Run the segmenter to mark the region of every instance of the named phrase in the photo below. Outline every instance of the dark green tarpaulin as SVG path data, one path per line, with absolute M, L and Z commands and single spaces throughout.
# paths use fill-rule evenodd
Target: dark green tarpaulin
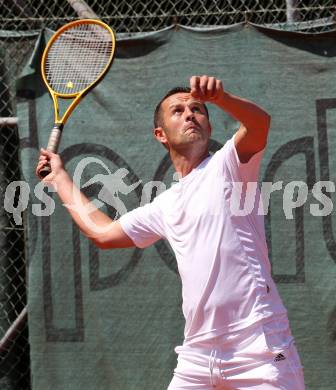
M 151 133 L 153 109 L 164 93 L 175 85 L 187 85 L 190 76 L 206 74 L 221 78 L 227 91 L 257 102 L 273 116 L 268 146 L 263 159 L 260 179 L 271 182 L 283 181 L 283 185 L 293 180 L 306 182 L 310 192 L 304 206 L 293 209 L 293 219 L 286 219 L 283 209 L 283 191 L 276 191 L 271 198 L 270 211 L 265 218 L 274 277 L 289 313 L 292 328 L 305 369 L 307 389 L 332 390 L 335 382 L 335 348 L 336 330 L 335 287 L 336 265 L 335 212 L 323 217 L 312 216 L 310 205 L 317 202 L 311 192 L 313 185 L 319 180 L 335 182 L 336 160 L 336 87 L 335 82 L 336 56 L 335 33 L 309 34 L 275 31 L 248 25 L 238 25 L 233 27 L 199 31 L 182 28 L 170 28 L 159 32 L 119 39 L 117 57 L 107 77 L 78 107 L 66 125 L 60 151 L 69 172 L 73 173 L 77 163 L 84 157 L 93 156 L 105 162 L 112 172 L 124 166 L 130 171 L 125 181 L 129 184 L 142 180 L 142 185 L 128 195 L 119 195 L 129 210 L 139 205 L 142 187 L 150 180 L 162 180 L 169 186 L 173 180 L 173 171 L 163 147 L 153 140 Z M 174 346 L 182 342 L 184 322 L 181 311 L 181 287 L 171 249 L 162 241 L 145 250 L 133 249 L 109 251 L 98 251 L 80 234 L 55 195 L 56 209 L 51 217 L 35 217 L 32 212 L 32 204 L 41 204 L 32 191 L 37 182 L 34 172 L 40 146 L 46 145 L 53 120 L 51 100 L 41 82 L 38 69 L 39 56 L 44 43 L 51 35 L 48 31 L 41 35 L 36 55 L 18 83 L 21 150 L 23 173 L 31 188 L 28 235 L 29 253 L 29 318 L 33 390 L 74 390 L 78 389 L 149 390 L 165 389 L 169 383 L 176 360 Z M 215 107 L 209 107 L 214 129 L 211 149 L 216 150 L 237 130 L 237 123 Z M 100 165 L 92 164 L 84 170 L 83 183 L 97 173 L 106 174 Z M 86 195 L 96 197 L 101 187 L 97 184 L 86 188 Z M 105 210 L 114 215 L 111 207 Z

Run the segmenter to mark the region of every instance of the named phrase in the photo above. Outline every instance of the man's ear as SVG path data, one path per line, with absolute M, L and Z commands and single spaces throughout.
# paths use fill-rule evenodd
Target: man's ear
M 153 129 L 153 134 L 155 138 L 167 148 L 168 146 L 168 142 L 165 131 L 164 130 L 162 127 L 157 127 Z

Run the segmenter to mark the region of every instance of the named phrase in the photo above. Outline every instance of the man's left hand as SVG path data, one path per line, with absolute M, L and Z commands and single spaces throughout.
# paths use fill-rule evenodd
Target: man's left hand
M 210 102 L 215 104 L 225 98 L 225 93 L 223 88 L 222 81 L 214 77 L 210 77 L 206 75 L 201 76 L 192 76 L 190 79 L 191 96 L 199 99 L 205 102 Z

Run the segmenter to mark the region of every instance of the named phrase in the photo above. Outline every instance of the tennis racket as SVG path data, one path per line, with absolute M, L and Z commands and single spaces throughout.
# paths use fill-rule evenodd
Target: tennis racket
M 115 35 L 112 29 L 104 23 L 99 20 L 93 19 L 84 19 L 71 22 L 65 25 L 55 32 L 49 41 L 44 51 L 41 63 L 41 71 L 43 79 L 51 95 L 54 107 L 54 126 L 51 132 L 46 150 L 56 153 L 60 142 L 62 131 L 67 120 L 75 108 L 86 94 L 104 77 L 112 63 L 115 51 Z M 73 99 L 61 117 L 59 111 L 59 99 Z M 38 173 L 42 179 L 51 172 L 50 166 L 46 164 Z

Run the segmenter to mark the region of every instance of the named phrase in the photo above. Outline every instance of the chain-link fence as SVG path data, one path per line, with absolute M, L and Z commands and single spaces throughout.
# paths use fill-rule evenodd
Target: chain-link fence
M 195 0 L 133 0 L 129 1 L 123 0 L 116 1 L 80 0 L 35 0 L 30 1 L 18 0 L 0 0 L 0 15 L 1 19 L 0 38 L 0 50 L 3 54 L 0 59 L 0 65 L 3 69 L 1 76 L 5 81 L 8 89 L 0 89 L 0 98 L 1 116 L 4 116 L 3 109 L 15 115 L 15 101 L 14 92 L 15 76 L 21 69 L 33 47 L 35 38 L 26 32 L 37 31 L 45 27 L 55 30 L 63 24 L 72 20 L 78 18 L 78 9 L 83 8 L 83 4 L 87 4 L 87 8 L 104 21 L 114 28 L 117 33 L 128 32 L 153 31 L 175 24 L 190 26 L 200 26 L 231 25 L 236 23 L 249 22 L 261 25 L 272 26 L 276 28 L 303 31 L 327 31 L 336 28 L 336 5 L 335 0 Z M 9 89 L 10 99 L 5 98 Z
M 335 0 L 214 0 L 138 0 L 128 1 L 124 0 L 110 1 L 86 0 L 86 4 L 103 20 L 111 25 L 118 32 L 150 31 L 157 30 L 175 23 L 191 26 L 196 25 L 228 25 L 247 21 L 258 24 L 277 24 L 281 23 L 285 25 L 294 24 L 291 28 L 297 29 L 306 28 L 317 22 L 323 28 L 333 20 L 335 9 Z M 37 0 L 27 2 L 23 0 L 2 0 L 2 6 L 1 17 L 7 29 L 16 29 L 25 30 L 38 29 L 45 26 L 52 28 L 78 17 L 75 9 L 83 0 L 60 0 L 56 2 L 51 0 Z
M 1 390 L 29 389 L 29 355 L 27 317 L 26 312 L 26 271 L 24 251 L 24 231 L 23 226 L 16 226 L 10 214 L 1 207 L 0 216 L 0 386 Z M 8 185 L 12 182 L 20 179 L 20 171 L 18 153 L 18 134 L 15 120 L 9 118 L 0 120 L 0 200 L 3 207 L 9 194 Z M 13 194 L 13 198 L 17 198 L 17 194 Z M 6 98 L 10 99 L 8 92 Z
M 328 31 L 336 28 L 335 16 L 336 8 L 335 0 L 179 0 L 108 0 L 103 2 L 96 0 L 30 0 L 0 0 L 0 15 L 1 19 L 0 38 L 0 163 L 1 170 L 0 191 L 2 205 L 4 204 L 6 192 L 9 183 L 20 178 L 20 171 L 18 155 L 18 136 L 15 118 L 16 112 L 15 83 L 16 77 L 21 71 L 34 47 L 38 31 L 45 27 L 55 30 L 61 25 L 78 17 L 79 12 L 83 16 L 95 15 L 113 27 L 116 33 L 153 31 L 175 24 L 190 26 L 198 26 L 231 25 L 237 23 L 248 22 L 289 30 L 319 32 Z M 0 222 L 0 389 L 29 389 L 29 358 L 28 331 L 26 319 L 26 272 L 24 250 L 24 233 L 23 226 L 17 226 L 8 214 L 1 207 Z

